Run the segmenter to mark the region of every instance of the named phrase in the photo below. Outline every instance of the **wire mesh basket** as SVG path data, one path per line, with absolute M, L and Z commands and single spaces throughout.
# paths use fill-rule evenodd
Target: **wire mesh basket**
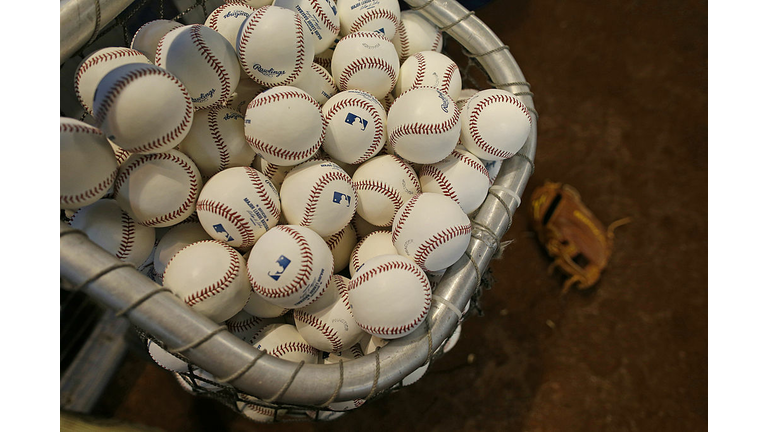
M 411 9 L 418 10 L 447 36 L 443 51 L 461 67 L 463 83 L 479 90 L 491 87 L 506 90 L 516 95 L 533 115 L 531 132 L 523 148 L 504 162 L 482 206 L 472 215 L 472 238 L 464 255 L 448 269 L 433 291 L 432 308 L 423 325 L 407 336 L 395 340 L 365 356 L 331 365 L 295 363 L 269 356 L 228 332 L 226 328 L 196 313 L 166 288 L 161 287 L 133 266 L 120 261 L 62 221 L 60 228 L 60 272 L 70 291 L 83 293 L 129 319 L 143 338 L 156 343 L 189 364 L 189 371 L 178 374 L 180 383 L 192 392 L 215 398 L 238 411 L 251 406 L 263 421 L 326 420 L 337 416 L 330 403 L 341 401 L 368 401 L 403 387 L 403 379 L 418 369 L 427 367 L 443 353 L 443 346 L 457 327 L 472 311 L 483 288 L 489 286 L 489 264 L 502 248 L 501 238 L 511 226 L 513 216 L 534 167 L 538 115 L 534 108 L 530 87 L 506 45 L 473 13 L 454 0 L 407 0 Z M 132 35 L 144 23 L 154 19 L 172 19 L 185 24 L 202 23 L 211 11 L 222 4 L 221 0 L 177 0 L 172 2 L 141 0 L 69 0 L 60 2 L 61 42 L 60 48 L 61 116 L 90 120 L 74 95 L 72 78 L 79 62 L 91 52 L 106 46 L 129 46 Z

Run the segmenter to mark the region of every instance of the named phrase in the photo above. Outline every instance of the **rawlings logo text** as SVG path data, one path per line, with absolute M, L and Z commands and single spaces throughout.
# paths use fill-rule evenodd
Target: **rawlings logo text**
M 274 69 L 274 68 L 265 69 L 259 64 L 257 63 L 253 65 L 253 69 L 263 75 L 269 77 L 274 77 L 276 78 L 281 76 L 285 74 L 287 72 L 283 71 L 279 71 Z
M 199 97 L 197 98 L 191 98 L 194 104 L 195 103 L 199 103 L 207 101 L 210 98 L 212 98 L 216 90 L 212 88 L 211 90 L 205 93 L 201 93 Z

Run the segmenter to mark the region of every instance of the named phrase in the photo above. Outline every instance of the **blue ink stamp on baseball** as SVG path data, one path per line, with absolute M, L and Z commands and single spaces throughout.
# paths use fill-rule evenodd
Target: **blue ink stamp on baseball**
M 354 125 L 359 122 L 359 123 L 362 127 L 361 126 L 361 131 L 365 131 L 367 127 L 368 121 L 352 113 L 348 113 L 345 119 L 345 123 L 352 125 Z
M 272 270 L 267 271 L 268 276 L 277 281 L 285 271 L 292 261 L 283 255 L 279 255 L 281 256 L 276 260 Z
M 213 225 L 213 227 L 214 231 L 218 233 L 222 233 L 226 236 L 226 240 L 229 241 L 234 241 L 234 239 L 226 230 L 223 226 L 222 224 L 215 224 L 217 225 Z
M 351 196 L 343 193 L 342 192 L 334 191 L 333 199 L 333 203 L 340 204 L 344 203 L 345 202 L 348 208 L 351 204 Z

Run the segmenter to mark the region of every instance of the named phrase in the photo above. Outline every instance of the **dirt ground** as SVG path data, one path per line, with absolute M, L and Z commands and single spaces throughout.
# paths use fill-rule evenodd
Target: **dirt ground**
M 568 2 L 553 0 L 496 1 L 476 11 L 510 48 L 532 86 L 536 108 L 540 115 L 536 169 L 522 199 L 526 209 L 531 191 L 547 179 L 567 183 L 577 188 L 594 213 L 606 223 L 628 216 L 634 221 L 616 230 L 615 251 L 606 274 L 595 289 L 559 297 L 563 276 L 546 274 L 550 261 L 530 230 L 525 212 L 518 212 L 506 239 L 515 241 L 492 267 L 497 283 L 482 296 L 485 315 L 466 321 L 458 345 L 414 385 L 365 406 L 331 423 L 256 425 L 213 401 L 186 394 L 168 373 L 132 355 L 126 362 L 101 414 L 171 431 L 258 430 L 376 431 L 380 430 L 629 431 L 706 431 L 708 409 L 707 304 L 707 3 L 702 1 L 644 1 Z

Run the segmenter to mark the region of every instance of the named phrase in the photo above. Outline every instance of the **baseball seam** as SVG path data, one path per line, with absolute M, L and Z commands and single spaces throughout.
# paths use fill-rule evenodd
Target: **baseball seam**
M 420 183 L 414 169 L 407 163 L 401 158 L 397 156 L 393 156 L 394 159 L 403 169 L 412 183 L 412 184 L 417 191 L 417 193 L 421 191 Z
M 442 84 L 440 88 L 445 94 L 449 94 L 450 85 L 452 80 L 455 73 L 458 69 L 457 63 L 452 62 L 445 71 L 442 78 Z
M 339 33 L 340 29 L 339 25 L 336 25 L 325 13 L 322 9 L 318 1 L 319 0 L 309 0 L 309 2 L 316 15 L 323 23 L 326 27 L 330 31 L 335 34 Z
M 327 112 L 325 116 L 327 123 L 331 122 L 337 112 L 344 108 L 353 107 L 351 106 L 362 108 L 372 116 L 374 124 L 374 134 L 371 144 L 359 158 L 352 162 L 353 165 L 362 163 L 371 157 L 379 147 L 384 137 L 384 127 L 381 116 L 375 106 L 369 101 L 356 98 L 345 98 L 333 104 Z
M 393 244 L 396 242 L 402 228 L 403 223 L 409 216 L 413 208 L 418 200 L 422 195 L 422 193 L 416 193 L 405 205 L 400 216 L 394 225 L 392 231 L 392 240 Z
M 405 26 L 402 19 L 400 20 L 396 28 L 396 35 L 400 36 L 399 40 L 400 42 L 401 53 L 400 60 L 402 64 L 410 55 L 410 49 L 409 40 Z
M 365 12 L 355 19 L 350 26 L 349 33 L 352 34 L 361 30 L 361 27 L 374 20 L 383 19 L 392 22 L 396 27 L 400 19 L 391 11 L 384 9 L 372 9 Z
M 113 51 L 93 56 L 84 61 L 82 65 L 79 67 L 74 79 L 74 89 L 81 106 L 87 110 L 89 114 L 93 114 L 92 107 L 86 107 L 85 103 L 81 96 L 80 89 L 80 81 L 83 75 L 93 66 L 104 61 L 114 60 L 118 58 L 139 56 L 145 58 L 147 58 L 140 52 L 130 48 L 120 48 Z
M 238 58 L 242 67 L 253 80 L 263 85 L 253 73 L 250 69 L 249 65 L 245 63 L 246 54 L 245 51 L 249 40 L 256 27 L 269 8 L 269 6 L 264 6 L 259 8 L 254 12 L 245 20 L 241 29 L 241 33 L 237 42 L 238 48 Z
M 228 288 L 237 276 L 240 270 L 239 254 L 230 247 L 226 248 L 230 258 L 228 269 L 220 279 L 196 292 L 186 296 L 183 300 L 190 306 L 192 306 L 214 296 Z M 201 243 L 222 243 L 214 240 L 208 240 Z M 192 243 L 181 250 L 185 249 L 198 243 Z M 165 273 L 164 278 L 165 281 Z
M 396 84 L 397 72 L 394 67 L 383 59 L 378 57 L 363 57 L 355 60 L 345 67 L 344 67 L 339 75 L 338 84 L 338 88 L 342 91 L 348 90 L 349 80 L 357 73 L 366 69 L 377 69 L 384 72 L 389 78 L 391 86 L 387 92 L 391 92 L 395 85 Z
M 203 212 L 209 212 L 224 218 L 230 223 L 234 225 L 242 239 L 242 243 L 240 247 L 247 248 L 255 244 L 255 238 L 253 233 L 248 224 L 248 221 L 231 208 L 222 203 L 205 199 L 197 201 L 196 209 L 198 213 Z
M 257 10 L 246 3 L 242 1 L 231 1 L 226 4 L 221 6 L 217 8 L 209 15 L 207 24 L 210 28 L 214 30 L 219 31 L 218 26 L 218 20 L 220 15 L 231 6 L 237 6 L 244 7 L 251 10 L 251 12 Z
M 336 331 L 329 326 L 327 324 L 316 317 L 300 310 L 295 310 L 293 315 L 294 319 L 308 325 L 321 333 L 332 346 L 332 351 L 341 351 L 343 344 Z
M 301 352 L 313 355 L 317 353 L 316 349 L 306 344 L 298 342 L 290 342 L 279 345 L 267 353 L 278 358 L 284 355 L 291 352 Z
M 208 124 L 208 128 L 219 156 L 219 167 L 218 171 L 222 171 L 227 168 L 230 161 L 229 158 L 229 150 L 222 137 L 218 122 L 218 114 L 221 109 L 225 107 L 222 106 L 214 106 L 209 111 L 207 118 Z
M 244 167 L 247 175 L 259 198 L 265 205 L 271 214 L 275 219 L 279 219 L 280 215 L 280 211 L 276 203 L 269 196 L 266 189 L 267 189 L 259 175 L 258 170 L 250 167 Z
M 389 141 L 393 150 L 396 151 L 397 142 L 401 137 L 409 135 L 436 135 L 450 131 L 459 121 L 460 114 L 454 103 L 454 112 L 452 116 L 446 120 L 440 123 L 436 123 L 427 124 L 418 122 L 401 125 L 392 130 L 389 135 Z M 414 87 L 412 90 L 424 87 Z M 401 96 L 407 93 L 405 91 Z
M 414 260 L 423 270 L 425 267 L 425 263 L 431 253 L 440 246 L 445 243 L 456 237 L 469 234 L 471 231 L 471 224 L 460 225 L 447 228 L 437 233 L 419 245 L 414 255 Z
M 361 247 L 364 243 L 371 235 L 379 233 L 385 233 L 388 231 L 378 230 L 370 233 L 361 239 L 354 247 L 350 257 L 350 260 L 355 271 L 359 269 L 362 264 L 359 260 L 359 251 Z
M 403 200 L 397 190 L 391 186 L 380 181 L 372 180 L 360 180 L 352 182 L 353 188 L 357 191 L 371 191 L 381 193 L 391 201 L 395 209 L 395 214 L 403 204 Z M 394 213 L 389 222 L 390 226 L 394 218 Z
M 273 288 L 267 288 L 256 282 L 249 271 L 249 278 L 254 291 L 267 298 L 283 298 L 291 295 L 306 287 L 308 281 L 313 269 L 314 263 L 314 259 L 313 254 L 308 242 L 303 235 L 294 229 L 286 225 L 278 225 L 274 228 L 287 234 L 296 241 L 300 251 L 300 268 L 293 280 L 285 286 Z
M 196 24 L 191 27 L 190 34 L 193 43 L 199 51 L 208 65 L 212 67 L 219 79 L 220 84 L 222 88 L 220 97 L 214 103 L 226 104 L 231 92 L 229 75 L 226 70 L 226 69 L 210 49 L 210 48 L 200 33 L 201 28 L 204 25 Z
M 462 205 L 452 185 L 443 172 L 433 165 L 424 165 L 420 173 L 422 177 L 429 177 L 433 178 L 441 190 L 442 194 L 450 198 L 459 205 Z
M 417 53 L 413 55 L 417 62 L 417 66 L 416 75 L 414 76 L 414 80 L 410 87 L 414 87 L 421 86 L 425 77 L 426 67 L 426 59 L 422 53 Z
M 480 163 L 464 154 L 453 149 L 451 155 L 459 161 L 480 172 L 488 179 L 490 185 L 492 183 L 489 172 L 482 163 Z
M 333 251 L 339 244 L 343 238 L 346 230 L 346 227 L 330 236 L 326 241 L 326 243 L 331 251 L 333 252 Z
M 247 319 L 239 321 L 234 321 L 230 320 L 226 321 L 227 328 L 231 332 L 239 332 L 246 331 L 261 323 L 264 320 L 261 318 L 252 316 Z
M 126 212 L 121 210 L 121 240 L 117 251 L 115 255 L 120 261 L 126 261 L 132 252 L 135 234 L 135 229 L 134 222 Z
M 514 153 L 502 150 L 492 145 L 483 139 L 478 126 L 478 118 L 484 109 L 493 103 L 502 102 L 512 103 L 526 115 L 531 125 L 531 117 L 526 107 L 518 99 L 511 95 L 494 94 L 483 98 L 472 107 L 469 119 L 469 132 L 476 145 L 484 151 L 496 157 L 504 159 L 512 157 Z

